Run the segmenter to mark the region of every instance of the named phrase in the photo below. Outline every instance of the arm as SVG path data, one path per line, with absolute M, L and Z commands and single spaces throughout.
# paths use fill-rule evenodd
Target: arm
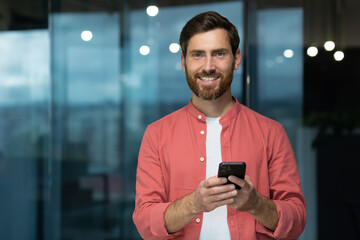
M 170 203 L 167 199 L 166 189 L 158 148 L 158 138 L 156 132 L 150 125 L 145 131 L 139 153 L 136 180 L 136 188 L 135 209 L 133 215 L 133 220 L 139 233 L 143 239 L 167 239 L 172 237 L 167 232 L 164 223 L 164 213 L 167 207 Z
M 296 162 L 290 143 L 283 128 L 279 124 L 273 128 L 269 138 L 269 148 L 268 163 L 270 198 L 264 196 L 257 192 L 250 178 L 246 176 L 244 181 L 235 177 L 229 178 L 230 181 L 239 185 L 242 187 L 235 198 L 233 204 L 229 205 L 238 211 L 247 211 L 260 223 L 256 225 L 257 232 L 262 233 L 277 239 L 295 239 L 301 234 L 305 226 L 306 218 L 306 211 L 305 200 L 301 188 L 300 179 Z
M 234 197 L 234 202 L 229 206 L 239 211 L 245 211 L 249 212 L 252 216 L 267 228 L 273 231 L 276 229 L 279 219 L 276 208 L 275 203 L 271 200 L 258 193 L 255 188 L 249 176 L 245 175 L 245 180 L 243 180 L 234 176 L 229 177 L 230 182 L 232 182 L 240 186 L 242 190 L 238 190 L 236 197 Z
M 269 145 L 268 167 L 270 184 L 270 197 L 275 204 L 279 218 L 278 226 L 272 234 L 277 239 L 294 239 L 300 236 L 300 235 L 304 229 L 306 220 L 306 206 L 305 199 L 302 192 L 299 173 L 295 157 L 289 140 L 283 127 L 279 124 L 274 128 L 272 139 Z M 267 231 L 259 225 L 258 227 L 258 231 L 266 233 Z

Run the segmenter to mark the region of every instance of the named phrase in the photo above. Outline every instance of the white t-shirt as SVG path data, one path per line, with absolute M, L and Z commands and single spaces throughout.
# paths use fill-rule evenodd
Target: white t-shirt
M 222 161 L 221 152 L 221 143 L 220 139 L 222 127 L 218 120 L 221 118 L 211 118 L 207 117 L 206 120 L 207 124 L 206 147 L 206 179 L 213 176 L 217 175 L 218 167 L 219 163 Z M 202 240 L 224 240 L 231 239 L 228 225 L 227 220 L 227 206 L 225 205 L 217 208 L 210 212 L 203 213 L 203 221 L 199 239 Z

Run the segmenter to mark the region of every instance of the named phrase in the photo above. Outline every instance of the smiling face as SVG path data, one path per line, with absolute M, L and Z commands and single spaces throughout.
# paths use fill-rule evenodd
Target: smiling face
M 227 32 L 223 29 L 216 29 L 211 31 L 195 34 L 189 41 L 186 56 L 187 57 L 181 56 L 182 66 L 185 73 L 188 84 L 194 95 L 204 100 L 213 100 L 221 96 L 227 92 L 231 95 L 230 88 L 233 76 L 233 71 L 239 68 L 241 60 L 240 50 L 238 48 L 234 57 Z

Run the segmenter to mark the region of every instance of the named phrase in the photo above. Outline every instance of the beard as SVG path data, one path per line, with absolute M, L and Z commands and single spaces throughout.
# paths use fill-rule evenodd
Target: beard
M 233 76 L 233 66 L 231 69 L 226 75 L 219 73 L 215 71 L 209 72 L 203 71 L 200 73 L 194 74 L 193 76 L 189 74 L 185 64 L 185 69 L 187 82 L 190 88 L 196 96 L 203 100 L 214 100 L 222 96 L 230 87 L 232 82 Z M 220 78 L 220 84 L 219 84 L 208 86 L 196 83 L 199 76 L 207 76 L 205 77 L 219 76 Z

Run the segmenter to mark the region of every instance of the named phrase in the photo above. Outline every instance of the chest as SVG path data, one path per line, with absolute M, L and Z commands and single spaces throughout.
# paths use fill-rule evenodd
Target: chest
M 213 135 L 208 135 L 208 131 L 206 123 L 190 127 L 184 128 L 181 131 L 176 129 L 166 138 L 166 142 L 160 150 L 160 157 L 165 174 L 164 175 L 169 200 L 175 200 L 188 194 L 196 190 L 199 183 L 206 178 L 206 167 L 211 156 L 208 156 L 210 146 L 206 144 L 206 137 Z M 221 161 L 244 161 L 247 165 L 247 170 L 246 174 L 250 176 L 256 187 L 259 178 L 267 178 L 267 162 L 266 146 L 261 138 L 254 133 L 245 130 L 240 128 L 233 128 L 224 126 L 220 131 L 220 134 L 212 136 L 219 138 L 221 151 Z

